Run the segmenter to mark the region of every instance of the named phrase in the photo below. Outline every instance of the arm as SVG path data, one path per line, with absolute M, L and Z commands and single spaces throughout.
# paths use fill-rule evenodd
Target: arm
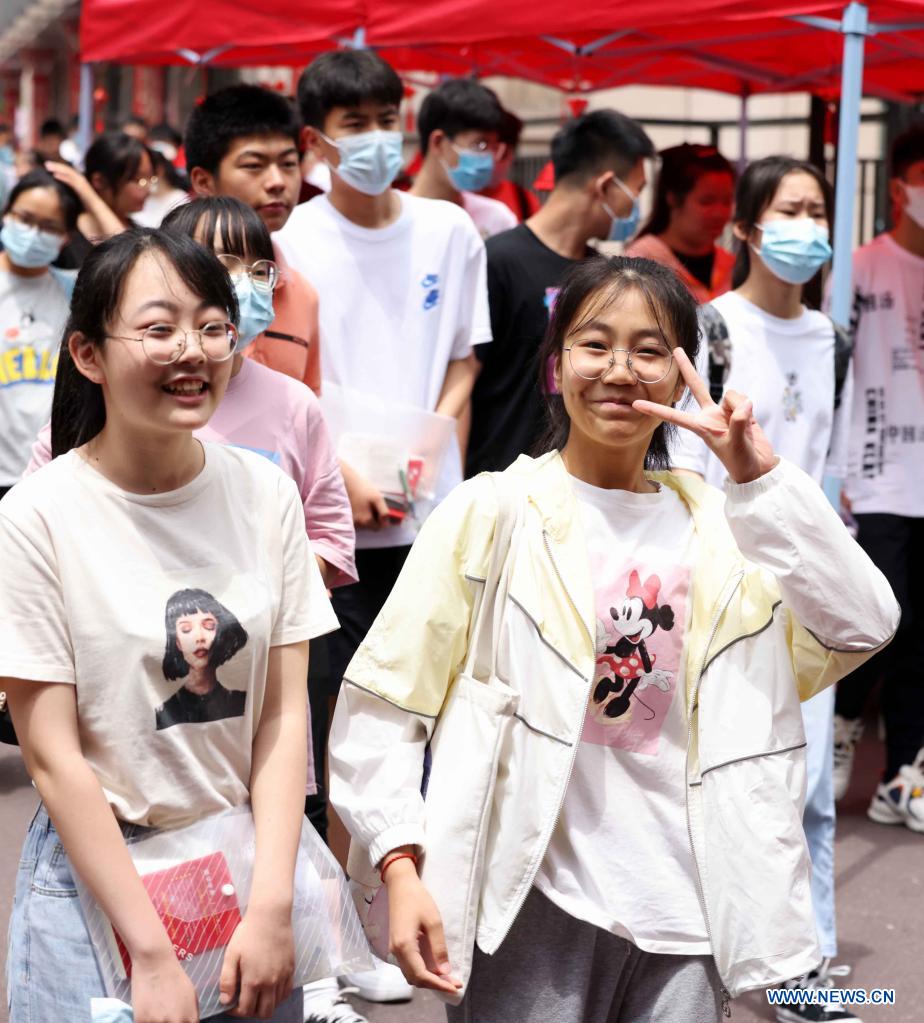
M 97 241 L 104 240 L 125 230 L 125 227 L 114 212 L 95 190 L 85 176 L 70 165 L 51 161 L 46 164 L 46 169 L 57 179 L 70 186 L 78 195 L 86 211 L 95 221 L 99 229 L 100 237 L 91 240 Z
M 681 349 L 674 356 L 701 410 L 695 414 L 645 401 L 633 402 L 634 408 L 683 427 L 699 435 L 727 469 L 726 516 L 738 547 L 748 560 L 772 573 L 779 583 L 785 605 L 792 618 L 790 650 L 801 699 L 806 699 L 856 668 L 890 640 L 897 627 L 900 611 L 887 581 L 850 536 L 822 491 L 804 472 L 778 458 L 753 416 L 751 400 L 733 391 L 726 391 L 719 406 L 712 401 L 707 387 Z
M 296 418 L 291 432 L 296 437 L 301 437 L 299 461 L 302 471 L 299 488 L 303 504 L 306 530 L 326 587 L 330 588 L 355 582 L 357 578 L 355 562 L 355 532 L 352 509 L 343 478 L 318 401 L 311 395 L 307 395 L 304 418 Z
M 376 530 L 386 527 L 394 522 L 389 516 L 387 505 L 381 492 L 364 477 L 341 459 L 340 466 L 344 483 L 351 507 L 353 520 L 355 527 Z
M 472 390 L 478 374 L 479 366 L 475 354 L 471 352 L 464 358 L 453 360 L 448 365 L 440 397 L 435 410 L 437 413 L 459 419 L 464 415 L 469 407 Z
M 307 641 L 270 648 L 264 702 L 252 752 L 250 787 L 256 840 L 253 881 L 247 910 L 226 951 L 221 977 L 221 1002 L 228 1005 L 239 990 L 238 1003 L 233 1015 L 267 1017 L 291 994 L 294 968 L 294 941 L 291 922 L 295 865 L 304 805 L 304 790 L 291 780 L 305 777 L 307 769 L 306 719 L 308 650 Z
M 199 1017 L 195 990 L 179 964 L 166 931 L 151 902 L 130 857 L 115 818 L 98 781 L 81 751 L 77 725 L 76 687 L 70 684 L 33 682 L 16 679 L 3 680 L 26 767 L 39 792 L 76 872 L 77 872 L 122 938 L 132 959 L 132 1000 L 135 1023 L 198 1023 Z
M 465 574 L 484 575 L 497 516 L 492 483 L 478 478 L 460 486 L 433 513 L 422 528 L 390 597 L 349 667 L 335 715 L 330 742 L 331 801 L 355 838 L 369 850 L 368 867 L 379 866 L 388 853 L 405 846 L 425 846 L 425 808 L 420 792 L 425 747 L 450 686 L 466 657 L 474 591 Z M 456 986 L 449 978 L 439 916 L 426 890 L 402 860 L 386 873 L 390 896 L 391 942 L 407 979 L 418 985 L 451 992 Z M 394 871 L 407 882 L 393 893 L 391 885 Z

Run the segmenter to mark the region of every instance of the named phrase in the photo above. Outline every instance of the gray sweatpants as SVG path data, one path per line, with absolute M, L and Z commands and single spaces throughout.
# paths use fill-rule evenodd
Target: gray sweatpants
M 562 911 L 534 888 L 530 893 L 507 938 L 494 955 L 488 956 L 476 947 L 470 983 L 461 1006 L 447 1006 L 447 1023 L 718 1023 L 721 1019 L 721 985 L 712 957 L 646 953 L 624 939 L 579 920 Z

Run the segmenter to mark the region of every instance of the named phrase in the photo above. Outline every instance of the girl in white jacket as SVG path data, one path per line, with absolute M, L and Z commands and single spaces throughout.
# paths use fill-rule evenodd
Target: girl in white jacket
M 521 458 L 502 476 L 522 504 L 523 523 L 507 556 L 510 570 L 496 672 L 513 696 L 517 715 L 505 736 L 471 903 L 477 907 L 477 942 L 470 970 L 454 891 L 428 890 L 417 875 L 427 853 L 427 817 L 453 809 L 425 802 L 420 793 L 426 745 L 463 663 L 498 521 L 496 489 L 487 475 L 460 486 L 425 525 L 388 603 L 348 669 L 331 736 L 332 800 L 388 889 L 390 946 L 409 981 L 438 991 L 451 1003 L 450 1020 L 715 1023 L 728 996 L 807 972 L 821 960 L 812 923 L 808 861 L 799 820 L 805 780 L 800 704 L 888 642 L 898 622 L 896 604 L 886 581 L 854 543 L 811 479 L 775 455 L 743 395 L 728 391 L 717 406 L 693 368 L 698 342 L 695 304 L 672 272 L 645 260 L 594 258 L 573 269 L 558 297 L 541 364 L 552 368 L 550 453 L 538 459 Z M 673 423 L 699 435 L 727 468 L 726 501 L 712 487 L 665 472 L 668 429 Z M 676 408 L 688 385 L 700 409 Z M 473 825 L 460 819 L 457 840 L 467 842 Z M 467 764 L 459 757 L 459 790 L 464 792 Z

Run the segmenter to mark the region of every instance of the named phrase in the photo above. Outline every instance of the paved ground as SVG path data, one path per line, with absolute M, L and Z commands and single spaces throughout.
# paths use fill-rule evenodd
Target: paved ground
M 853 973 L 844 986 L 896 988 L 895 1007 L 867 1009 L 862 1012 L 863 1023 L 922 1023 L 924 1016 L 924 838 L 903 828 L 889 828 L 870 823 L 864 815 L 879 767 L 879 751 L 873 738 L 862 743 L 854 785 L 842 804 L 837 849 L 838 911 L 842 961 L 853 965 Z M 16 750 L 0 746 L 0 935 L 5 935 L 19 849 L 36 801 Z M 439 1003 L 425 994 L 418 994 L 408 1006 L 372 1006 L 356 1001 L 371 1023 L 440 1023 L 445 1018 Z M 732 1004 L 732 1023 L 763 1023 L 773 1019 L 761 993 L 753 993 Z M 5 998 L 0 1003 L 0 1023 L 7 1023 Z M 5 962 L 5 947 L 0 957 Z

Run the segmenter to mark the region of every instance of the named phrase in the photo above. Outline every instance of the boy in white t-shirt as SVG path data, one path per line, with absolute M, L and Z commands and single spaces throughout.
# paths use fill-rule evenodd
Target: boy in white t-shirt
M 913 831 L 924 834 L 924 690 L 921 673 L 924 660 L 924 604 L 915 574 L 924 562 L 924 273 L 924 129 L 917 128 L 898 136 L 892 146 L 890 197 L 898 216 L 895 227 L 858 250 L 853 259 L 854 388 L 845 494 L 858 525 L 858 540 L 887 578 L 902 608 L 901 626 L 890 646 L 838 685 L 835 726 L 835 786 L 838 797 L 847 791 L 855 746 L 862 731 L 862 716 L 873 686 L 882 677 L 881 705 L 886 737 L 886 769 L 868 810 L 871 820 L 886 824 L 904 824 Z
M 418 119 L 422 164 L 411 191 L 413 195 L 450 201 L 462 206 L 471 217 L 484 239 L 517 226 L 517 218 L 504 203 L 477 193 L 491 183 L 497 162 L 502 158 L 504 146 L 498 138 L 504 119 L 504 111 L 493 91 L 470 79 L 451 79 L 442 83 L 427 95 L 420 108 Z
M 323 382 L 369 395 L 371 400 L 460 418 L 467 411 L 477 368 L 471 346 L 490 341 L 484 244 L 469 217 L 458 205 L 397 192 L 390 187 L 403 162 L 399 112 L 404 87 L 393 69 L 372 51 L 336 51 L 319 56 L 302 74 L 297 91 L 304 124 L 303 141 L 332 171 L 331 191 L 296 208 L 276 239 L 290 265 L 306 276 L 319 292 Z M 334 597 L 342 627 L 329 647 L 334 696 L 350 659 L 387 598 L 417 532 L 414 521 L 394 522 L 381 490 L 347 463 L 341 462 L 357 529 L 358 584 L 341 588 Z M 437 502 L 462 479 L 460 454 L 454 442 L 445 459 L 435 496 Z M 398 974 L 400 991 L 408 998 L 411 990 Z M 363 996 L 377 995 L 359 981 Z M 417 519 L 424 518 L 425 507 L 418 501 Z

